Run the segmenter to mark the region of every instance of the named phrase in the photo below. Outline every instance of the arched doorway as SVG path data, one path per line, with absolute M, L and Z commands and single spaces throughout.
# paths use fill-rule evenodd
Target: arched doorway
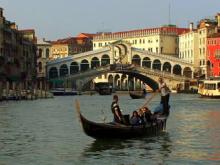
M 91 61 L 91 69 L 97 69 L 95 68 L 100 67 L 100 62 L 98 58 L 97 57 L 93 57 Z
M 147 57 L 144 57 L 142 61 L 142 67 L 152 68 L 151 67 L 151 59 Z
M 85 59 L 81 61 L 80 67 L 82 72 L 85 71 L 89 70 L 89 64 L 88 60 Z
M 176 64 L 175 66 L 174 64 L 173 70 L 173 74 L 180 75 L 181 75 L 182 69 L 180 65 Z
M 183 69 L 183 75 L 189 78 L 192 78 L 192 71 L 190 67 L 187 67 Z
M 109 55 L 105 54 L 104 54 L 101 59 L 101 66 L 105 66 L 109 64 L 110 64 L 110 59 Z
M 72 62 L 70 66 L 70 74 L 73 74 L 79 72 L 79 66 L 77 62 Z
M 53 67 L 49 69 L 49 79 L 58 78 L 58 71 L 56 67 Z
M 160 60 L 157 59 L 153 61 L 153 69 L 157 70 L 161 70 L 161 64 Z
M 171 64 L 169 62 L 165 62 L 163 65 L 163 71 L 171 73 Z
M 134 55 L 132 59 L 132 64 L 137 65 L 135 66 L 140 66 L 141 64 L 141 59 L 139 55 Z
M 62 64 L 64 65 L 61 65 L 60 70 L 60 77 L 64 77 L 64 76 L 68 75 L 68 68 L 66 64 Z

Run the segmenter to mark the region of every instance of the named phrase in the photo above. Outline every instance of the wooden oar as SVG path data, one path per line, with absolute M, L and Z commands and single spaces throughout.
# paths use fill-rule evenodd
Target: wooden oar
M 75 106 L 78 117 L 80 119 L 80 103 L 76 98 L 75 100 Z M 81 122 L 82 121 L 80 121 L 80 122 Z
M 148 105 L 151 100 L 156 96 L 157 92 L 153 93 L 155 94 L 151 94 L 153 95 L 145 101 L 145 102 L 139 109 L 144 107 Z

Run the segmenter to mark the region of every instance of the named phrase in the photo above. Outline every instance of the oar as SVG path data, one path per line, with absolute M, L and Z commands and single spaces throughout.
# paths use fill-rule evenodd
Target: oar
M 102 119 L 104 123 L 105 123 L 105 122 L 107 118 L 105 115 L 103 110 L 101 110 L 103 117 Z
M 79 120 L 80 118 L 80 103 L 76 98 L 75 101 L 75 106 L 77 113 Z
M 145 101 L 145 102 L 139 109 L 144 107 L 148 105 L 146 104 L 150 104 L 148 103 L 156 96 L 157 92 L 153 93 L 155 94 L 151 94 L 153 95 Z

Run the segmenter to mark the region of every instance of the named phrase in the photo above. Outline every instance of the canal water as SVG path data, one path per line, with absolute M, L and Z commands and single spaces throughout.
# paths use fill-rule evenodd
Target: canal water
M 122 140 L 98 141 L 87 136 L 83 132 L 75 111 L 74 104 L 75 99 L 79 100 L 82 113 L 89 119 L 100 122 L 105 119 L 106 122 L 112 120 L 112 116 L 110 106 L 112 100 L 112 96 L 86 95 L 77 96 L 57 97 L 50 99 L 45 99 L 32 101 L 4 102 L 0 103 L 0 165 L 92 165 L 145 165 L 147 164 L 152 165 L 165 164 L 172 165 L 181 164 L 185 165 L 190 164 L 220 164 L 220 100 L 214 99 L 201 99 L 198 95 L 178 94 L 172 94 L 170 99 L 171 109 L 171 113 L 167 125 L 167 130 L 157 136 L 152 136 L 143 138 Z M 144 99 L 133 100 L 127 95 L 120 95 L 120 105 L 124 114 L 129 113 L 144 103 Z M 160 99 L 160 95 L 156 95 L 151 101 L 148 106 L 153 109 L 157 106 Z

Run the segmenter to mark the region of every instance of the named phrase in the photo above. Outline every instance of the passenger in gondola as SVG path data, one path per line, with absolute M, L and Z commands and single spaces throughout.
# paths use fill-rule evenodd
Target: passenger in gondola
M 132 116 L 130 119 L 130 124 L 134 126 L 137 126 L 142 124 L 142 122 L 140 116 L 139 116 L 137 111 L 133 111 Z
M 113 101 L 111 105 L 111 109 L 114 117 L 113 121 L 114 123 L 118 123 L 123 124 L 123 116 L 118 103 L 119 99 L 117 95 L 114 95 L 113 97 Z
M 148 107 L 142 107 L 139 111 L 139 115 L 142 121 L 142 123 L 146 124 L 147 123 L 152 123 L 153 119 L 153 117 L 151 112 Z

